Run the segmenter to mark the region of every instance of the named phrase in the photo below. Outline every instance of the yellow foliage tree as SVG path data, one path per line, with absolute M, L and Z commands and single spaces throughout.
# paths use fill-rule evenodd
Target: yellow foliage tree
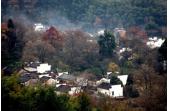
M 112 72 L 113 73 L 119 70 L 119 66 L 113 62 L 112 62 L 110 63 L 109 63 L 108 67 L 108 71 Z

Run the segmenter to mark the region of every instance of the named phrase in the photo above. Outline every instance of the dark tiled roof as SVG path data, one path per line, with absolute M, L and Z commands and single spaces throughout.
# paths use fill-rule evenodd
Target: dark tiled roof
M 36 68 L 38 67 L 36 66 L 38 66 L 42 63 L 38 63 L 34 62 L 31 64 L 30 62 L 29 67 Z
M 34 73 L 25 73 L 21 75 L 20 79 L 19 79 L 21 83 L 29 81 L 31 79 L 38 79 L 38 75 Z
M 24 83 L 30 80 L 31 78 L 32 77 L 28 74 L 24 74 L 26 75 L 21 76 L 19 79 L 21 83 Z
M 67 92 L 71 90 L 71 87 L 67 85 L 61 85 L 55 89 L 57 90 L 55 91 Z
M 40 78 L 40 82 L 44 83 L 45 82 L 50 79 L 50 77 L 44 76 Z
M 29 76 L 33 79 L 38 79 L 38 75 L 36 73 L 32 73 L 26 72 L 21 75 L 23 76 Z
M 24 66 L 27 67 L 37 68 L 37 66 L 41 66 L 39 65 L 43 63 L 36 61 L 38 62 L 26 62 L 25 61 Z
M 107 89 L 107 90 L 111 88 L 111 84 L 107 83 L 101 83 L 98 87 L 98 88 Z
M 31 78 L 34 79 L 38 79 L 38 75 L 35 73 L 30 73 Z
M 58 79 L 63 80 L 70 80 L 74 81 L 76 78 L 75 77 L 71 75 L 64 74 L 60 76 L 59 75 Z
M 100 80 L 104 77 L 101 76 L 96 76 L 96 80 Z

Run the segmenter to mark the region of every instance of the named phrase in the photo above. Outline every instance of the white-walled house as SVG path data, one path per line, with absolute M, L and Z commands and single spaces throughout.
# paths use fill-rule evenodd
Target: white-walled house
M 161 46 L 165 40 L 157 37 L 152 37 L 154 38 L 151 37 L 147 39 L 149 40 L 146 42 L 146 45 L 150 48 L 155 49 L 153 48 L 161 47 Z
M 121 84 L 113 85 L 110 84 L 110 79 L 102 78 L 99 82 L 98 80 L 98 85 L 97 89 L 98 93 L 101 93 L 108 96 L 113 97 L 123 97 L 123 86 Z M 118 78 L 122 81 L 123 85 L 126 85 L 127 81 L 128 75 L 120 75 L 116 77 Z
M 64 84 L 59 84 L 61 85 L 56 86 L 56 91 L 54 91 L 58 94 L 61 94 L 66 93 L 70 95 L 78 94 L 79 93 L 83 91 L 81 88 L 82 87 L 72 86 Z
M 45 31 L 47 27 L 46 27 L 41 23 L 35 23 L 33 27 L 34 29 L 34 31 Z
M 60 95 L 61 94 L 66 94 L 71 90 L 71 86 L 62 84 L 63 85 L 60 85 L 56 87 L 56 92 L 55 90 L 56 94 Z
M 71 90 L 67 93 L 70 95 L 78 94 L 78 93 L 82 92 L 82 91 L 81 87 L 71 87 Z
M 37 69 L 32 67 L 24 67 L 25 70 L 31 72 L 37 72 Z
M 111 91 L 112 93 L 112 97 L 123 97 L 123 88 L 120 84 L 118 85 L 112 85 L 110 90 L 109 88 L 110 93 Z
M 97 34 L 97 35 L 101 36 L 99 35 L 104 35 L 104 31 L 106 30 L 102 29 L 98 31 Z
M 51 70 L 51 65 L 48 65 L 48 63 L 42 63 L 44 64 L 40 64 L 40 66 L 37 66 L 37 72 L 40 73 L 44 73 Z
M 112 85 L 108 83 L 103 83 L 99 85 L 97 89 L 97 92 L 111 97 L 123 97 L 123 88 L 120 84 L 118 85 Z
M 67 74 L 68 76 L 68 72 L 60 72 L 59 71 L 58 76 L 64 75 L 62 74 Z
M 120 75 L 116 77 L 118 78 L 122 81 L 123 85 L 126 85 L 127 81 L 128 75 Z
M 48 77 L 52 77 L 48 75 L 50 74 L 42 74 L 37 76 L 40 78 L 44 76 Z
M 133 51 L 132 50 L 132 49 L 128 47 L 124 47 L 119 50 L 119 54 L 120 54 L 126 51 L 129 52 Z
M 29 72 L 42 73 L 48 73 L 46 72 L 51 71 L 51 65 L 50 65 L 47 63 L 41 63 L 37 61 L 35 62 L 25 62 L 24 70 L 28 71 Z

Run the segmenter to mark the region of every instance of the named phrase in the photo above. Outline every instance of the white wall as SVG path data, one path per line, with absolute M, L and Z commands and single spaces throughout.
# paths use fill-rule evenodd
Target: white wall
M 97 35 L 104 35 L 104 29 L 103 29 L 99 31 L 98 30 Z
M 107 72 L 107 75 L 109 75 L 113 72 Z
M 112 95 L 112 92 L 114 92 L 114 96 L 113 94 L 112 97 L 122 97 L 123 95 L 123 87 L 120 86 L 122 85 L 112 85 L 111 87 L 113 88 L 109 89 L 109 90 Z
M 122 97 L 123 95 L 123 87 L 120 86 L 122 85 L 112 85 L 110 89 L 106 90 L 108 89 L 97 88 L 97 90 L 98 92 L 103 94 L 106 95 L 110 96 L 111 97 Z M 113 93 L 111 92 L 114 92 L 114 95 L 112 95 Z
M 98 88 L 97 89 L 98 92 L 108 96 L 112 96 L 110 93 L 110 91 L 106 89 Z
M 51 69 L 51 65 L 45 64 L 39 64 L 41 65 L 37 67 L 37 72 L 40 73 L 45 73 L 46 71 L 50 71 Z
M 67 74 L 68 76 L 68 72 L 60 72 L 59 71 L 58 76 L 64 75 L 62 74 Z
M 126 85 L 127 81 L 128 75 L 121 75 L 116 77 L 118 78 L 122 81 L 123 85 Z
M 81 87 L 73 87 L 72 86 L 71 91 L 67 92 L 71 95 L 76 94 L 81 92 L 81 90 L 82 92 Z
M 37 31 L 45 31 L 45 26 L 43 24 L 39 23 L 35 23 L 34 26 L 34 30 Z
M 28 67 L 24 67 L 25 70 L 32 72 L 37 71 L 37 69 L 36 68 Z
M 158 37 L 152 37 L 154 38 L 149 38 L 147 42 L 146 43 L 147 46 L 151 48 L 161 47 L 161 46 L 165 40 L 160 38 L 158 40 Z
M 38 75 L 39 79 L 40 78 L 44 76 L 49 77 L 52 77 L 48 75 L 50 74 L 41 74 L 43 75 Z

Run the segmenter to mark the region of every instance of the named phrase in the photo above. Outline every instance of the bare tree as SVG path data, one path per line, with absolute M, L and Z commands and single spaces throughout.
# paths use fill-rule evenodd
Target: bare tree
M 146 111 L 166 111 L 166 77 L 161 76 L 163 75 L 158 75 L 152 67 L 146 64 L 143 64 L 140 69 L 137 70 L 134 75 L 135 75 L 134 82 L 135 80 L 135 85 L 137 86 L 140 93 L 140 97 L 136 100 L 138 100 L 137 102 L 140 106 L 144 107 Z
M 71 66 L 76 67 L 83 66 L 81 67 L 86 67 L 88 61 L 86 61 L 87 54 L 88 55 L 97 53 L 98 47 L 96 42 L 94 41 L 96 40 L 91 40 L 89 36 L 90 35 L 88 35 L 80 30 L 75 30 L 77 31 L 66 31 L 65 34 L 65 40 L 64 47 L 63 51 L 64 49 L 64 54 L 66 63 L 67 63 Z
M 24 49 L 23 56 L 23 60 L 27 61 L 31 61 L 38 60 L 42 62 L 44 62 L 48 59 L 52 57 L 55 51 L 54 47 L 50 44 L 47 42 L 40 40 L 39 40 L 32 42 L 33 41 L 29 41 L 26 45 Z

